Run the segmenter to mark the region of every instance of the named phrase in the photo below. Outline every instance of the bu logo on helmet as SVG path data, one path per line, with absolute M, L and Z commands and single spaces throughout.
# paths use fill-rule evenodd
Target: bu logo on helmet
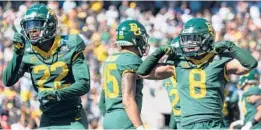
M 215 34 L 214 28 L 213 27 L 210 23 L 206 22 L 206 24 L 208 27 L 208 29 L 211 35 L 214 36 Z
M 131 30 L 134 34 L 135 35 L 140 35 L 141 33 L 141 29 L 138 27 L 136 23 L 132 23 L 128 25 L 130 25 L 130 32 Z

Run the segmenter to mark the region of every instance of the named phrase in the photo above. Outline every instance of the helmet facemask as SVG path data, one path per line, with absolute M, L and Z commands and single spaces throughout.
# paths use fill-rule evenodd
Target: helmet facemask
M 55 36 L 56 29 L 57 25 L 57 21 L 53 21 L 49 20 L 50 16 L 50 14 L 48 11 L 46 18 L 46 19 L 34 17 L 26 18 L 21 21 L 22 32 L 24 33 L 26 38 L 29 40 L 32 45 L 37 46 L 38 46 L 51 39 Z M 40 35 L 34 38 L 31 37 L 29 33 L 31 32 L 29 31 L 40 31 Z
M 202 55 L 210 51 L 213 43 L 214 41 L 213 37 L 209 34 L 205 33 L 206 34 L 189 33 L 184 33 L 180 35 L 181 46 L 182 50 L 184 56 L 189 57 L 194 57 Z
M 148 41 L 149 35 L 145 33 L 143 35 L 137 36 L 136 35 L 136 39 L 133 39 L 133 41 L 139 52 L 140 56 L 146 56 L 148 54 L 150 47 L 148 43 Z

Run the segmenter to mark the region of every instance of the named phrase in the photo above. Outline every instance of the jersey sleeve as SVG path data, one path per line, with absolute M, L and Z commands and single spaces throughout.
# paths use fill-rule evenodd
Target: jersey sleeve
M 85 48 L 85 45 L 83 41 L 79 36 L 80 35 L 73 35 L 69 40 L 70 44 L 73 44 L 73 52 L 74 50 L 72 57 L 72 67 L 71 67 L 75 81 L 71 86 L 61 89 L 57 90 L 58 92 L 58 94 L 62 101 L 63 100 L 70 99 L 70 98 L 79 97 L 87 93 L 89 93 L 88 92 L 90 88 L 90 75 L 89 68 L 86 61 L 84 56 L 82 52 Z
M 122 56 L 118 62 L 121 62 L 117 64 L 119 64 L 119 69 L 121 73 L 122 74 L 128 72 L 136 72 L 139 67 L 140 66 L 142 62 L 141 58 L 137 57 L 139 56 L 129 55 L 126 55 Z
M 15 54 L 14 54 L 11 60 L 5 69 L 3 73 L 2 80 L 4 84 L 4 85 L 9 86 L 11 86 L 15 84 L 20 78 L 21 77 L 23 76 L 25 72 L 28 68 L 26 64 L 22 62 L 23 56 L 19 56 Z
M 164 63 L 172 65 L 174 64 L 175 58 L 174 60 L 175 56 L 173 55 L 169 55 L 165 61 L 164 62 Z

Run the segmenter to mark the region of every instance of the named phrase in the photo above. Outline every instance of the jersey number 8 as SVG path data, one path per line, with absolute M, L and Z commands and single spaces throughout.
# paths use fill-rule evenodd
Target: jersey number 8
M 198 69 L 192 69 L 189 74 L 189 82 L 190 96 L 197 99 L 200 98 L 202 98 L 206 96 L 206 72 L 204 70 Z M 196 77 L 198 74 L 199 80 L 196 80 Z M 199 92 L 196 92 L 196 89 L 199 89 Z

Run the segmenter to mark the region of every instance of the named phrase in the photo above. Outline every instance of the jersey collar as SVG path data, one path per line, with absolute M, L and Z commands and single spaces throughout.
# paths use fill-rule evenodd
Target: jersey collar
M 47 58 L 54 54 L 59 46 L 61 42 L 61 37 L 60 36 L 56 36 L 53 44 L 51 48 L 48 52 L 46 52 L 36 46 L 33 46 L 32 44 L 32 49 L 38 53 L 45 58 Z
M 214 53 L 210 53 L 208 54 L 202 58 L 201 59 L 197 59 L 188 57 L 186 59 L 190 60 L 192 62 L 197 65 L 200 65 L 205 63 L 211 58 L 214 56 Z

